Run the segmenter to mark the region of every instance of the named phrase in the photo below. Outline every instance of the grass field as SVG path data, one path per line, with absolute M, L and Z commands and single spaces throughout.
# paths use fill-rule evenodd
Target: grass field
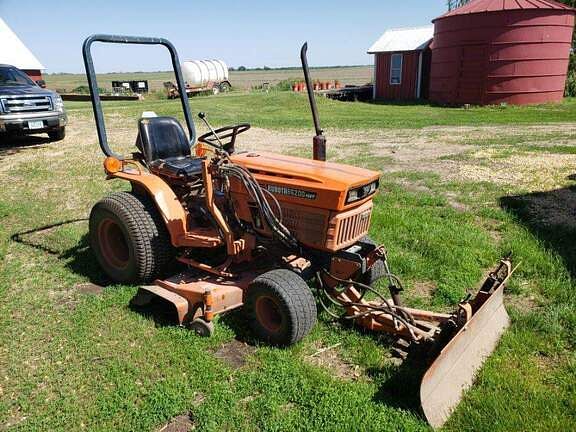
M 49 143 L 42 139 L 9 141 L 0 150 L 0 430 L 28 431 L 119 430 L 177 430 L 173 419 L 201 431 L 351 431 L 423 431 L 429 429 L 418 410 L 417 375 L 391 360 L 389 338 L 361 332 L 321 315 L 318 326 L 301 343 L 287 350 L 254 344 L 239 313 L 219 318 L 214 339 L 201 339 L 166 322 L 167 318 L 130 309 L 128 305 L 137 287 L 109 285 L 87 245 L 87 216 L 93 203 L 111 191 L 126 189 L 124 183 L 103 181 L 102 160 L 88 103 L 70 103 L 68 137 L 61 143 Z M 388 247 L 392 267 L 405 282 L 407 303 L 449 311 L 502 255 L 512 250 L 519 267 L 505 296 L 513 324 L 444 429 L 448 431 L 532 431 L 574 430 L 576 423 L 576 256 L 573 240 L 576 234 L 576 100 L 546 107 L 449 109 L 419 105 L 377 105 L 320 100 L 319 108 L 328 137 L 330 159 L 381 170 L 381 189 L 377 197 L 371 236 Z M 236 94 L 191 99 L 195 111 L 204 110 L 215 125 L 251 120 L 254 128 L 240 138 L 238 147 L 310 155 L 311 131 L 305 97 L 291 94 Z M 138 114 L 148 108 L 164 115 L 178 112 L 176 101 L 154 101 L 151 108 L 140 102 L 106 104 L 113 147 L 128 153 L 134 144 Z
M 302 72 L 297 69 L 272 70 L 230 71 L 230 81 L 234 89 L 245 90 L 260 86 L 264 83 L 275 84 L 283 80 L 294 78 L 303 78 Z M 339 80 L 342 84 L 359 85 L 371 82 L 374 68 L 370 66 L 347 66 L 349 67 L 317 68 L 310 69 L 313 79 L 328 80 Z M 150 91 L 162 90 L 164 82 L 169 81 L 176 82 L 172 72 L 138 72 L 136 73 L 118 73 L 102 74 L 98 76 L 99 87 L 111 90 L 111 82 L 118 80 L 149 80 Z M 51 74 L 44 77 L 49 88 L 56 89 L 63 92 L 69 92 L 80 86 L 87 85 L 85 74 Z

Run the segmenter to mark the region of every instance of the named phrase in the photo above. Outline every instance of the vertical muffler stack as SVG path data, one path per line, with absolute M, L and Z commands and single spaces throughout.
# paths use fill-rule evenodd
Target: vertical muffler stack
M 313 160 L 324 161 L 326 160 L 326 138 L 323 134 L 323 131 L 320 126 L 318 114 L 312 82 L 310 76 L 306 53 L 307 53 L 307 43 L 304 43 L 301 49 L 301 61 L 307 89 L 308 96 L 311 108 L 316 134 L 313 139 Z

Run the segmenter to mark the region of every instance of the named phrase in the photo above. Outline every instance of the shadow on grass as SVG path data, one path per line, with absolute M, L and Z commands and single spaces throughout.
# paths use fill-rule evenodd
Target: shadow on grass
M 522 195 L 502 197 L 500 201 L 501 207 L 512 215 L 544 243 L 546 247 L 558 253 L 562 258 L 566 267 L 573 278 L 576 278 L 576 249 L 573 242 L 576 237 L 576 185 L 560 189 L 544 192 L 539 192 Z M 569 179 L 576 179 L 574 174 Z
M 48 137 L 32 136 L 0 136 L 0 161 L 7 157 L 18 153 L 22 151 L 40 148 L 44 145 L 50 143 L 51 141 Z
M 389 352 L 395 353 L 398 349 L 407 356 L 398 366 L 389 362 L 386 366 L 377 368 L 368 368 L 365 373 L 375 382 L 380 384 L 373 398 L 374 401 L 395 408 L 410 411 L 424 419 L 420 406 L 420 384 L 423 376 L 431 361 L 427 349 L 412 345 L 405 347 L 401 344 L 397 344 L 398 338 L 387 333 L 377 332 L 346 322 L 344 325 L 375 341 L 381 347 L 383 354 Z
M 88 235 L 85 233 L 74 247 L 62 251 L 55 248 L 45 242 L 39 241 L 33 237 L 36 234 L 46 233 L 53 229 L 63 226 L 87 221 L 87 218 L 78 218 L 47 225 L 16 233 L 11 236 L 11 240 L 43 252 L 54 256 L 66 262 L 65 266 L 74 273 L 85 277 L 92 283 L 101 286 L 109 285 L 111 282 L 100 268 L 94 255 L 89 245 Z
M 157 296 L 152 297 L 151 301 L 147 304 L 141 305 L 134 304 L 134 300 L 138 295 L 137 293 L 130 302 L 128 306 L 129 310 L 154 321 L 156 327 L 161 327 L 178 326 L 178 316 L 176 308 L 173 304 L 166 300 Z
M 416 355 L 413 355 L 404 360 L 401 365 L 392 371 L 379 369 L 369 369 L 367 372 L 369 376 L 377 382 L 380 376 L 385 376 L 377 392 L 374 396 L 374 401 L 396 408 L 410 411 L 423 419 L 425 419 L 420 406 L 420 384 L 429 363 Z

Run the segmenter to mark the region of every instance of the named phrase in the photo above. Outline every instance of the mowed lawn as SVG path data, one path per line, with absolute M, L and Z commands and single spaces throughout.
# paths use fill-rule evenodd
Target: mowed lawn
M 418 373 L 392 359 L 390 338 L 363 332 L 320 314 L 318 326 L 300 343 L 288 349 L 271 348 L 253 341 L 239 312 L 218 318 L 214 337 L 206 340 L 171 324 L 170 315 L 158 310 L 134 310 L 128 306 L 138 287 L 111 285 L 99 269 L 87 243 L 87 217 L 93 204 L 107 193 L 128 188 L 125 183 L 105 181 L 89 103 L 70 103 L 68 137 L 60 144 L 38 139 L 8 141 L 0 149 L 0 431 L 123 431 L 160 430 L 176 417 L 198 431 L 417 431 L 430 429 L 418 410 Z M 405 281 L 407 303 L 442 310 L 451 310 L 509 250 L 520 265 L 509 286 L 505 301 L 513 324 L 444 429 L 450 431 L 574 430 L 576 426 L 576 301 L 574 240 L 576 233 L 576 100 L 550 106 L 458 109 L 415 105 L 379 105 L 319 100 L 319 111 L 327 131 L 330 159 L 383 171 L 370 235 L 388 247 L 392 269 Z M 304 95 L 281 94 L 234 94 L 190 99 L 194 112 L 205 111 L 215 126 L 250 121 L 255 128 L 238 141 L 240 147 L 309 155 L 311 142 L 311 123 Z M 128 153 L 133 147 L 138 115 L 146 109 L 169 115 L 178 115 L 179 105 L 173 101 L 106 104 L 112 145 Z

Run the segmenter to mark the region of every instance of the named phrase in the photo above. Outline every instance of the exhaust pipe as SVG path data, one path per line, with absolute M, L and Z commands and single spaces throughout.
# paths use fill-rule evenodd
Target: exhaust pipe
M 316 134 L 313 139 L 313 160 L 326 161 L 326 138 L 323 134 L 323 131 L 320 126 L 317 108 L 308 66 L 307 57 L 306 55 L 308 46 L 306 41 L 301 48 L 301 61 L 307 89 L 308 96 L 313 118 L 315 130 Z

